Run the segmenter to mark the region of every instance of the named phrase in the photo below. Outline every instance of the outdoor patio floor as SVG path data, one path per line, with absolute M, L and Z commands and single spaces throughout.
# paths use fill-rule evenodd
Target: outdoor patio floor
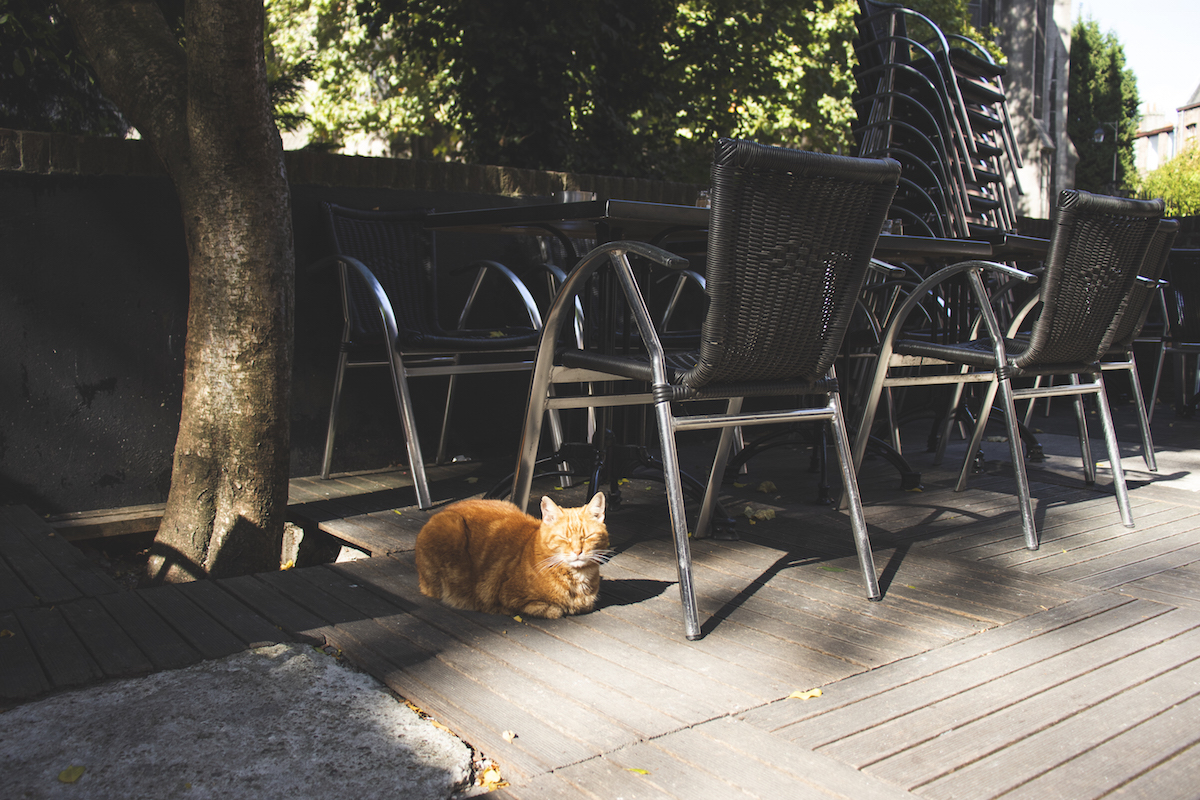
M 263 642 L 290 639 L 327 643 L 497 762 L 510 786 L 493 796 L 630 798 L 837 797 L 853 798 L 1127 797 L 1192 798 L 1200 777 L 1200 454 L 1194 449 L 1200 424 L 1161 411 L 1156 423 L 1161 471 L 1146 473 L 1127 423 L 1121 428 L 1137 527 L 1122 527 L 1104 469 L 1097 487 L 1083 486 L 1069 436 L 1040 434 L 1051 459 L 1032 471 L 1041 549 L 1024 550 L 1004 444 L 988 444 L 989 470 L 955 494 L 950 471 L 932 468 L 925 453 L 908 453 L 924 475 L 925 491 L 904 493 L 885 461 L 868 462 L 861 476 L 883 601 L 866 601 L 845 514 L 812 503 L 816 485 L 802 442 L 763 452 L 723 500 L 738 517 L 739 540 L 692 542 L 705 638 L 693 643 L 683 638 L 673 554 L 660 484 L 637 478 L 621 486 L 622 503 L 607 516 L 616 557 L 605 567 L 601 607 L 591 614 L 559 620 L 520 619 L 450 610 L 419 595 L 410 548 L 428 513 L 415 509 L 402 472 L 345 476 L 337 481 L 293 480 L 292 514 L 372 553 L 373 558 L 195 584 L 120 592 L 49 539 L 39 518 L 20 508 L 0 509 L 0 599 L 0 628 L 17 633 L 1 640 L 0 682 L 8 705 L 50 691 L 220 656 Z M 483 463 L 435 472 L 434 496 L 447 499 L 478 493 L 498 476 Z M 544 486 L 562 504 L 582 504 L 588 489 Z M 751 524 L 744 509 L 775 512 Z M 818 687 L 822 694 L 808 700 L 788 696 Z M 706 448 L 698 443 L 684 454 L 698 462 Z M 53 570 L 31 567 L 40 552 Z

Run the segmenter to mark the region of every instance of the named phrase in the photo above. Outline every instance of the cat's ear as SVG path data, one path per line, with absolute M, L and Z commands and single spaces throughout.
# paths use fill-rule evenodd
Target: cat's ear
M 541 500 L 541 511 L 543 524 L 548 525 L 554 524 L 562 514 L 562 510 L 549 496 L 543 496 Z
M 606 499 L 604 492 L 597 492 L 586 506 L 587 512 L 593 516 L 599 522 L 604 522 L 605 516 Z

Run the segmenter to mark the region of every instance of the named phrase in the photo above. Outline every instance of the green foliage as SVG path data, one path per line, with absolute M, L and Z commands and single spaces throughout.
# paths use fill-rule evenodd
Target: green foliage
M 1145 198 L 1162 198 L 1166 203 L 1166 214 L 1171 217 L 1200 216 L 1200 145 L 1193 145 L 1178 154 L 1147 175 L 1139 186 L 1139 195 Z
M 1113 33 L 1102 34 L 1095 20 L 1078 20 L 1072 32 L 1067 131 L 1079 155 L 1075 181 L 1077 188 L 1102 193 L 1118 193 L 1136 173 L 1133 154 L 1133 141 L 1137 130 L 1139 101 L 1135 75 L 1126 68 L 1123 48 Z M 1104 132 L 1103 141 L 1095 141 L 1097 129 Z M 1114 182 L 1114 155 L 1116 159 Z
M 595 0 L 585 4 L 545 0 L 359 0 L 357 18 L 348 14 L 349 0 L 268 0 L 271 63 L 282 72 L 309 58 L 315 86 L 304 107 L 316 140 L 338 145 L 357 135 L 380 134 L 393 154 L 464 158 L 479 163 L 704 181 L 714 136 L 749 136 L 768 143 L 834 150 L 849 144 L 854 0 Z
M 88 133 L 96 135 L 124 135 L 128 127 L 115 106 L 102 95 L 89 68 L 79 52 L 73 35 L 56 3 L 43 0 L 0 0 L 0 127 L 63 133 Z
M 994 41 L 999 32 L 992 25 L 983 31 L 974 27 L 971 21 L 971 13 L 967 0 L 905 0 L 899 4 L 917 11 L 927 17 L 938 26 L 946 37 L 962 37 L 970 40 L 988 51 L 996 62 L 1003 64 L 1007 61 L 1005 54 Z M 951 40 L 951 47 L 957 46 L 956 42 Z

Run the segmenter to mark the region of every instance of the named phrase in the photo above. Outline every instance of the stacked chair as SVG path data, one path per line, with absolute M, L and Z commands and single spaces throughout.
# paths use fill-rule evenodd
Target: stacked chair
M 1022 165 L 1008 113 L 1002 79 L 1005 71 L 982 46 L 964 37 L 944 34 L 933 22 L 916 11 L 897 5 L 861 0 L 858 23 L 855 107 L 859 118 L 854 130 L 858 157 L 892 157 L 901 163 L 904 171 L 890 216 L 901 221 L 905 233 L 948 238 L 994 239 L 1015 230 L 1014 193 L 1021 193 L 1016 171 Z

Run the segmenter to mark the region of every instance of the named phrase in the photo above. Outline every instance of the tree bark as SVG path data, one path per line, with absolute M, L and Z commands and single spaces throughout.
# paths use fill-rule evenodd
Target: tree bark
M 186 48 L 182 47 L 153 0 L 62 0 L 104 91 L 156 150 L 179 194 L 189 259 L 189 305 L 180 427 L 174 454 L 172 480 L 163 520 L 153 545 L 147 578 L 151 583 L 275 570 L 279 567 L 289 474 L 289 423 L 293 329 L 294 257 L 289 193 L 280 138 L 271 115 L 263 53 L 263 10 L 261 0 L 187 0 L 185 8 Z

